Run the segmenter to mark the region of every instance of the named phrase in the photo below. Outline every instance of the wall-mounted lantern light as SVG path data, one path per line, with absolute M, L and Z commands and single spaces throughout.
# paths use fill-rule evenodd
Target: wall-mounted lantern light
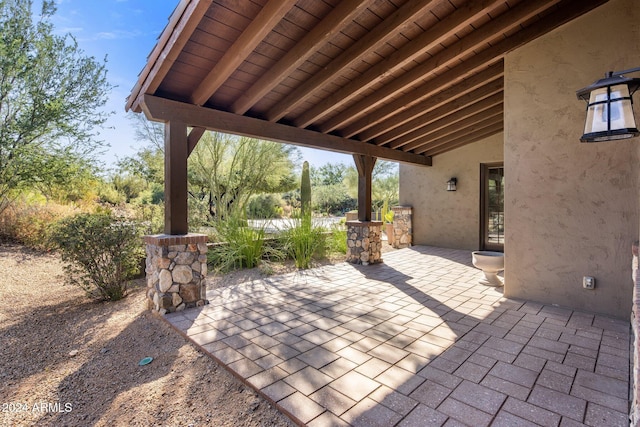
M 447 182 L 447 191 L 456 191 L 457 182 L 457 178 L 453 177 L 448 181 Z
M 640 78 L 633 78 L 625 77 L 624 74 L 639 72 L 640 67 L 617 72 L 608 72 L 605 77 L 576 92 L 578 98 L 587 101 L 587 114 L 583 136 L 579 138 L 581 142 L 597 142 L 630 138 L 640 135 L 636 125 L 633 111 L 632 98 L 634 93 L 640 86 Z

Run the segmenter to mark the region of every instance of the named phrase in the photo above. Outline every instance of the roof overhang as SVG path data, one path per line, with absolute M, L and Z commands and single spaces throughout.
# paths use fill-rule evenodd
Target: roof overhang
M 182 0 L 177 6 L 128 99 L 126 110 L 143 111 L 150 120 L 183 122 L 189 126 L 341 152 L 359 154 L 429 166 L 433 157 L 503 131 L 503 57 L 509 52 L 604 3 L 608 0 L 392 0 L 315 1 L 311 0 L 256 0 L 249 2 L 222 0 Z

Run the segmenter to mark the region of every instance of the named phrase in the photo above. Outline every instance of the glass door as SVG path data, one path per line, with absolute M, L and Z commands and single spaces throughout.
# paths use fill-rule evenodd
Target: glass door
M 502 163 L 498 164 L 485 164 L 481 165 L 481 210 L 480 215 L 481 233 L 481 239 L 480 246 L 482 250 L 504 251 L 504 168 Z

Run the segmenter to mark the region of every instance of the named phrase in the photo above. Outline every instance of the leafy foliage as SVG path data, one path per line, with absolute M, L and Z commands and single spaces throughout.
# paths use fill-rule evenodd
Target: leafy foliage
M 51 235 L 52 240 L 60 250 L 70 281 L 83 289 L 91 296 L 106 300 L 117 300 L 123 298 L 126 294 L 128 280 L 135 276 L 138 272 L 143 251 L 140 239 L 139 227 L 135 223 L 115 218 L 108 214 L 100 213 L 98 214 L 81 214 L 64 219 L 56 225 Z
M 192 153 L 189 158 L 189 174 L 190 194 L 207 205 L 210 218 L 217 221 L 234 216 L 244 216 L 247 205 L 252 195 L 263 193 L 278 193 L 287 191 L 295 187 L 295 181 L 292 172 L 294 160 L 298 152 L 296 148 L 278 143 L 212 132 L 206 132 Z
M 10 200 L 17 190 L 37 186 L 63 185 L 86 170 L 87 163 L 100 144 L 94 140 L 94 130 L 105 122 L 108 113 L 96 111 L 105 104 L 111 87 L 107 82 L 105 64 L 83 55 L 72 36 L 56 36 L 50 20 L 55 11 L 54 1 L 44 1 L 39 21 L 34 21 L 30 0 L 8 0 L 0 2 L 0 112 L 0 211 L 7 207 Z
M 247 209 L 249 218 L 260 219 L 269 219 L 282 217 L 283 211 L 283 200 L 278 194 L 259 194 L 251 198 Z

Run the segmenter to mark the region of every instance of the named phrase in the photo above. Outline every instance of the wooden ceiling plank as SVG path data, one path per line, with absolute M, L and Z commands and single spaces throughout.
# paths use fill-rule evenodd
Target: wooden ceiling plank
M 490 105 L 483 104 L 481 111 L 472 112 L 471 106 L 467 114 L 462 116 L 458 115 L 452 115 L 434 123 L 431 128 L 425 129 L 417 130 L 413 136 L 407 143 L 402 146 L 402 151 L 411 151 L 424 146 L 426 140 L 436 141 L 461 129 L 487 120 L 491 120 L 497 115 L 502 116 L 504 107 L 501 100 L 496 104 Z
M 502 4 L 504 0 L 473 0 L 463 5 L 448 16 L 431 27 L 393 53 L 371 67 L 357 79 L 351 82 L 304 113 L 293 122 L 296 127 L 305 127 L 322 118 L 334 108 L 345 104 L 378 82 L 391 76 L 393 72 L 413 61 L 471 24 L 481 16 L 487 14 L 498 5 Z
M 424 153 L 433 157 L 434 156 L 445 153 L 469 144 L 482 140 L 499 133 L 503 132 L 503 126 L 501 122 L 496 124 L 490 125 L 485 128 L 479 130 L 475 133 L 461 137 L 441 146 L 436 149 Z
M 374 139 L 377 145 L 383 145 L 409 132 L 419 126 L 430 123 L 442 115 L 464 107 L 475 100 L 484 98 L 502 90 L 504 85 L 503 78 L 504 70 L 502 61 L 466 79 L 459 84 L 444 90 L 413 106 L 388 120 L 382 122 L 360 133 L 357 139 L 370 142 Z
M 232 104 L 231 111 L 237 114 L 243 114 L 247 111 L 262 97 L 275 86 L 281 82 L 292 70 L 296 68 L 317 50 L 327 40 L 340 31 L 341 27 L 368 6 L 371 1 L 349 0 L 341 3 L 334 9 L 302 39 L 279 61 L 265 73 L 246 91 Z
M 421 99 L 417 97 L 415 85 L 434 73 L 461 60 L 466 55 L 487 44 L 489 40 L 493 40 L 506 30 L 516 27 L 559 0 L 542 0 L 534 2 L 521 2 L 508 12 L 499 16 L 393 81 L 378 90 L 371 96 L 364 98 L 327 121 L 318 128 L 323 132 L 330 132 L 350 122 L 356 122 L 341 130 L 342 136 L 351 137 L 376 124 L 392 114 L 396 114 L 447 86 L 452 84 L 480 68 L 500 60 L 505 52 L 514 48 L 516 44 L 512 38 L 506 39 L 495 46 L 482 50 L 471 59 L 463 62 L 440 76 L 434 78 L 418 88 L 421 93 Z M 411 92 L 371 114 L 371 110 L 379 106 L 401 91 Z M 405 100 L 415 97 L 418 98 L 409 103 Z
M 253 51 L 256 47 L 265 37 L 280 21 L 296 2 L 296 0 L 270 0 L 222 57 L 194 91 L 191 96 L 192 103 L 196 105 L 203 105 L 219 88 L 238 67 Z
M 417 117 L 398 128 L 390 128 L 390 131 L 373 140 L 369 141 L 378 145 L 386 145 L 392 148 L 398 148 L 402 146 L 406 143 L 403 138 L 418 128 L 432 124 L 444 117 L 453 114 L 490 97 L 496 97 L 503 96 L 503 86 L 499 86 L 503 82 L 500 80 L 488 84 L 440 106 L 437 108 L 427 112 L 427 114 Z
M 422 155 L 405 152 L 332 135 L 327 135 L 312 131 L 235 114 L 171 100 L 146 94 L 141 105 L 142 109 L 149 120 L 166 122 L 171 121 L 179 121 L 193 127 L 201 127 L 211 130 L 314 148 L 350 154 L 360 154 L 405 163 L 427 166 L 431 166 L 431 159 Z
M 457 130 L 439 138 L 435 139 L 426 138 L 423 142 L 423 145 L 413 151 L 416 153 L 420 152 L 421 153 L 429 150 L 433 150 L 450 142 L 470 135 L 473 136 L 474 134 L 487 127 L 495 125 L 503 126 L 503 116 L 502 113 L 479 121 Z
M 404 27 L 410 24 L 415 17 L 434 0 L 417 0 L 408 2 L 381 23 L 373 28 L 366 36 L 359 39 L 340 55 L 333 60 L 321 71 L 306 81 L 287 96 L 265 114 L 265 118 L 270 121 L 276 121 L 285 116 L 288 112 L 296 107 L 342 70 L 361 58 L 376 46 L 391 38 Z
M 169 22 L 161 34 L 154 48 L 150 54 L 145 67 L 140 74 L 137 81 L 128 98 L 125 107 L 126 111 L 132 110 L 140 113 L 140 106 L 141 96 L 146 93 L 154 93 L 166 76 L 174 62 L 184 47 L 211 5 L 212 0 L 181 0 L 169 19 Z

